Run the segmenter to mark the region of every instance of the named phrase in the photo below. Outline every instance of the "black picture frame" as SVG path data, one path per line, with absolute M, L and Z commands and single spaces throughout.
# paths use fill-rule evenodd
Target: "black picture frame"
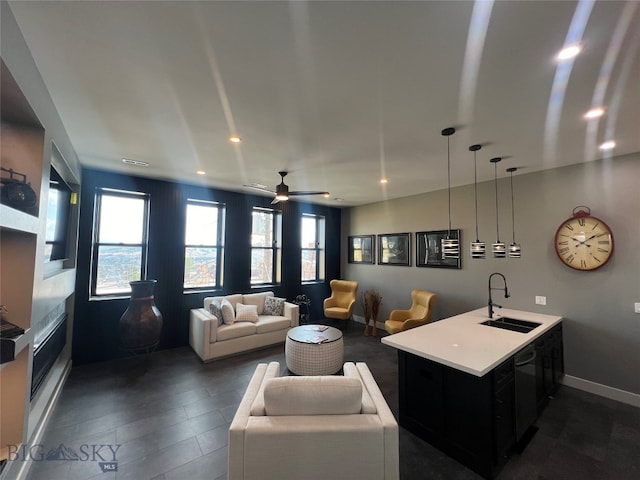
M 375 264 L 375 252 L 374 243 L 375 235 L 357 235 L 348 237 L 348 263 L 355 264 Z
M 378 234 L 378 265 L 411 266 L 411 233 L 394 233 L 392 234 Z
M 416 232 L 416 267 L 423 267 L 446 268 L 461 269 L 461 263 L 462 251 L 458 258 L 443 258 L 441 251 L 441 240 L 446 237 L 450 230 L 437 230 L 439 231 L 428 231 Z M 462 245 L 461 237 L 461 233 L 459 229 L 452 229 L 450 232 L 452 238 L 457 238 Z

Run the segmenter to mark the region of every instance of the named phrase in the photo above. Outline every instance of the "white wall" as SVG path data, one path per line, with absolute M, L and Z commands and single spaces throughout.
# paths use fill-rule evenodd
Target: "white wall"
M 506 276 L 512 297 L 506 300 L 494 291 L 494 300 L 509 308 L 561 315 L 564 319 L 565 366 L 567 375 L 640 395 L 640 314 L 634 314 L 634 303 L 640 301 L 640 154 L 528 174 L 514 175 L 516 223 L 516 240 L 522 244 L 523 254 L 521 259 L 470 259 L 469 242 L 475 239 L 474 196 L 473 185 L 452 189 L 452 228 L 462 229 L 462 269 L 415 268 L 415 234 L 412 239 L 412 267 L 347 264 L 347 236 L 352 235 L 447 229 L 447 191 L 441 191 L 343 210 L 342 227 L 342 277 L 360 281 L 360 293 L 369 288 L 377 288 L 384 297 L 378 321 L 384 321 L 391 309 L 409 307 L 411 289 L 418 288 L 434 291 L 439 295 L 435 318 L 439 319 L 486 305 L 488 296 L 487 285 L 489 273 L 500 272 Z M 560 264 L 554 249 L 553 238 L 557 228 L 579 204 L 589 206 L 593 215 L 605 221 L 613 230 L 615 245 L 613 257 L 603 268 L 590 272 L 580 272 Z M 496 238 L 494 185 L 492 181 L 478 184 L 480 239 L 490 245 Z M 512 224 L 508 173 L 501 173 L 498 180 L 499 198 L 500 240 L 510 244 Z M 547 296 L 547 306 L 534 305 L 535 295 Z M 356 314 L 363 314 L 359 305 Z

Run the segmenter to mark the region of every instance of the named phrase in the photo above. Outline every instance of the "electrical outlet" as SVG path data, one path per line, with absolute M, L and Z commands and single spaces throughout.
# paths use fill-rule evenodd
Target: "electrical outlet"
M 535 304 L 540 305 L 546 305 L 546 296 L 536 296 L 535 299 Z
M 637 303 L 634 303 L 634 309 L 635 313 L 640 313 L 640 304 L 639 302 L 635 302 Z

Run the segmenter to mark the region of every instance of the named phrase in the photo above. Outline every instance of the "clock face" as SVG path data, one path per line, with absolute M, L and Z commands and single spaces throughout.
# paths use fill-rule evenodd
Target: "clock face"
M 596 217 L 588 216 L 578 216 L 565 221 L 558 229 L 555 236 L 555 247 L 557 255 L 563 263 L 572 268 L 584 271 L 594 270 L 604 265 L 610 258 L 613 252 L 614 242 L 611 230 L 605 223 Z

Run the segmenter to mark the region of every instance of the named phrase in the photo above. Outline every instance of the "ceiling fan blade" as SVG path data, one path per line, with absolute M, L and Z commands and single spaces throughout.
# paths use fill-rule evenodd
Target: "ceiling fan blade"
M 272 205 L 275 204 L 279 203 L 281 201 L 277 198 L 274 198 L 271 203 Z
M 243 187 L 244 187 L 264 192 L 272 194 L 275 194 L 276 192 L 263 186 L 255 184 L 244 184 Z
M 289 194 L 290 196 L 295 195 L 299 196 L 302 195 L 328 195 L 331 193 L 324 191 L 290 191 Z

